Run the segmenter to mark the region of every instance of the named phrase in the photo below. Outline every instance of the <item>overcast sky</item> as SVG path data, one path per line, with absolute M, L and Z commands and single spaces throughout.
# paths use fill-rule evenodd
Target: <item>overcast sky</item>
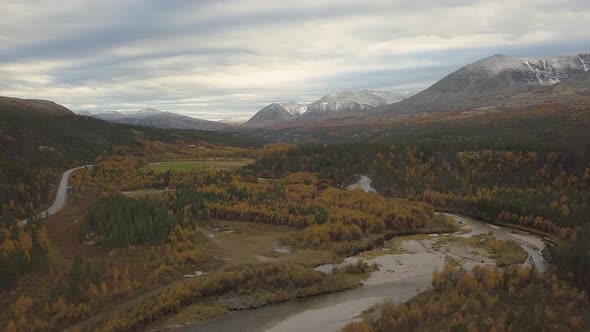
M 227 119 L 248 116 L 271 102 L 282 101 L 310 102 L 328 93 L 346 89 L 380 89 L 403 91 L 424 88 L 459 67 L 487 56 L 498 53 L 520 56 L 558 55 L 590 50 L 590 6 L 586 0 L 485 1 L 457 0 L 434 1 L 418 0 L 348 1 L 344 0 L 246 1 L 133 0 L 93 1 L 61 0 L 0 0 L 0 95 L 27 98 L 51 99 L 74 110 L 137 110 L 150 107 L 208 119 Z

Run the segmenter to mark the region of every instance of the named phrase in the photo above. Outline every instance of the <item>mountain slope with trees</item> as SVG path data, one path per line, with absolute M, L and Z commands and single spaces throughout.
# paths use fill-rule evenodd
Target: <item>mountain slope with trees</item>
M 115 124 L 92 118 L 73 114 L 56 114 L 43 109 L 32 108 L 27 105 L 17 108 L 0 103 L 0 215 L 7 210 L 11 210 L 16 217 L 21 218 L 31 214 L 41 204 L 47 201 L 51 186 L 56 183 L 62 171 L 70 167 L 93 163 L 96 157 L 102 154 L 116 154 L 119 147 L 124 146 L 140 155 L 144 153 L 144 143 L 148 141 L 175 142 L 184 142 L 189 145 L 204 142 L 242 146 L 256 146 L 258 141 L 245 134 L 237 133 L 221 133 L 206 131 L 184 130 L 170 130 Z

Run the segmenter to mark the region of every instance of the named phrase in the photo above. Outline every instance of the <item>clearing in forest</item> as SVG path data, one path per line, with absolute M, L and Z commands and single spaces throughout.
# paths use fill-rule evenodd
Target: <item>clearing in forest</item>
M 206 170 L 224 170 L 235 169 L 253 163 L 255 159 L 245 158 L 240 158 L 236 159 L 209 159 L 193 160 L 171 161 L 151 163 L 145 166 L 157 173 L 163 173 L 168 171 L 177 172 L 187 172 L 195 170 L 205 171 Z

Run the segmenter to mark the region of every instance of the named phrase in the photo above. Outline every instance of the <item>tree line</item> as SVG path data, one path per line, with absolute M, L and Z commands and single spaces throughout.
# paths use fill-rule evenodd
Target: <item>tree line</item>
M 260 176 L 279 177 L 290 172 L 306 171 L 319 173 L 321 178 L 331 180 L 335 183 L 343 183 L 353 174 L 370 174 L 377 189 L 388 196 L 403 197 L 425 201 L 441 209 L 452 209 L 494 220 L 500 217 L 501 221 L 522 223 L 561 235 L 568 238 L 585 223 L 590 212 L 590 164 L 581 155 L 577 157 L 556 152 L 544 153 L 533 151 L 464 150 L 460 151 L 444 150 L 440 151 L 422 150 L 418 147 L 376 144 L 348 145 L 303 145 L 298 148 L 276 153 L 249 167 Z M 535 221 L 538 217 L 542 218 L 544 222 Z
M 340 184 L 345 183 L 354 174 L 368 174 L 372 176 L 374 186 L 381 192 L 389 196 L 403 197 L 426 202 L 438 209 L 461 212 L 490 220 L 521 225 L 556 235 L 566 241 L 551 250 L 552 261 L 560 268 L 559 276 L 573 280 L 578 287 L 588 288 L 589 263 L 587 243 L 590 242 L 589 222 L 590 210 L 590 156 L 587 148 L 571 149 L 571 146 L 584 146 L 589 141 L 574 141 L 570 147 L 562 138 L 566 134 L 556 130 L 553 141 L 541 137 L 537 140 L 522 140 L 502 141 L 500 145 L 491 145 L 480 135 L 481 140 L 449 133 L 441 137 L 408 137 L 392 140 L 398 144 L 370 144 L 304 145 L 284 151 L 278 151 L 247 167 L 259 176 L 274 178 L 281 177 L 291 172 L 312 171 L 319 174 L 319 180 Z M 570 135 L 580 135 L 582 129 L 576 127 Z
M 200 220 L 205 221 L 211 218 L 246 221 L 288 226 L 303 229 L 298 241 L 298 245 L 315 247 L 332 242 L 339 242 L 360 240 L 364 235 L 389 231 L 402 232 L 412 232 L 419 229 L 437 226 L 450 227 L 434 216 L 434 210 L 429 204 L 398 199 L 389 199 L 377 194 L 360 191 L 350 191 L 330 186 L 328 182 L 322 181 L 315 174 L 302 172 L 289 174 L 282 178 L 271 180 L 260 179 L 245 171 L 242 175 L 221 173 L 216 176 L 206 175 L 183 176 L 186 182 L 175 179 L 171 181 L 178 189 L 167 193 L 167 206 L 172 213 L 181 215 L 184 220 Z
M 135 199 L 116 194 L 109 197 L 98 200 L 88 211 L 83 225 L 80 231 L 82 237 L 88 240 L 94 239 L 99 244 L 109 247 L 127 247 L 131 245 L 159 243 L 166 239 L 168 235 L 181 221 L 176 215 L 170 214 L 164 206 L 146 198 Z

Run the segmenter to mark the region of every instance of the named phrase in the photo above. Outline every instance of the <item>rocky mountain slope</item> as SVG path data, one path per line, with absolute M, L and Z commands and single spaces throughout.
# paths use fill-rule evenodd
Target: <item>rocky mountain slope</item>
M 256 126 L 275 123 L 287 121 L 293 119 L 301 114 L 306 111 L 306 106 L 293 102 L 287 102 L 285 103 L 273 103 L 265 107 L 259 111 L 251 118 L 244 124 L 247 126 Z
M 590 70 L 579 74 L 555 84 L 538 88 L 512 96 L 505 102 L 506 106 L 511 107 L 532 104 L 530 103 L 540 104 L 547 103 L 576 104 L 583 104 L 590 105 Z
M 502 106 L 508 97 L 547 86 L 551 86 L 563 81 L 567 81 L 576 76 L 590 70 L 590 53 L 581 53 L 573 55 L 539 58 L 518 58 L 505 55 L 496 55 L 483 59 L 459 69 L 440 80 L 427 89 L 399 103 L 383 107 L 382 111 L 411 113 L 416 112 L 446 111 L 456 109 L 471 109 L 479 107 L 487 107 Z
M 287 102 L 281 104 L 289 113 L 295 116 L 301 115 L 302 114 L 307 111 L 307 105 L 301 104 L 294 102 Z

